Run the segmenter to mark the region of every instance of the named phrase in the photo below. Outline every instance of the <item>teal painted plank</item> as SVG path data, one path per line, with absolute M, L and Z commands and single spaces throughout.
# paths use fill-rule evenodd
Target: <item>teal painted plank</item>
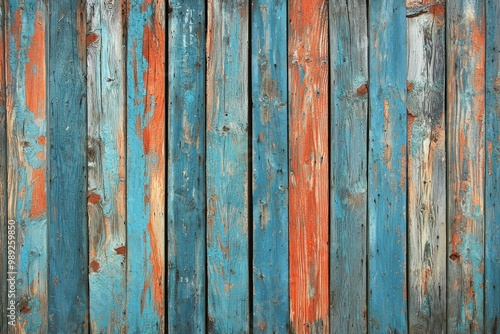
M 367 284 L 366 269 L 367 167 L 368 113 L 368 40 L 367 31 L 368 27 L 366 2 L 364 0 L 342 1 L 330 1 L 329 11 L 330 22 L 331 92 L 331 167 L 330 171 L 331 197 L 330 248 L 330 322 L 333 333 L 366 333 L 367 329 L 366 311 L 367 307 L 366 288 Z
M 252 97 L 252 158 L 253 235 L 253 331 L 285 333 L 288 327 L 289 319 L 288 252 L 288 127 L 287 118 L 288 114 L 287 103 L 287 1 L 257 0 L 252 3 L 251 49 L 252 69 L 251 81 Z
M 128 3 L 127 56 L 127 198 L 126 204 L 127 230 L 127 310 L 126 319 L 128 331 L 136 333 L 148 333 L 163 332 L 165 328 L 165 307 L 164 303 L 165 285 L 165 178 L 165 2 L 161 0 L 132 0 Z
M 206 152 L 207 166 L 207 234 L 208 310 L 207 329 L 209 333 L 240 333 L 249 332 L 249 305 L 248 212 L 248 21 L 248 1 L 240 0 L 233 2 L 218 0 L 208 0 L 207 52 L 207 148 Z
M 87 120 L 86 89 L 86 30 L 85 1 L 49 1 L 48 60 L 48 88 L 49 94 L 48 117 L 48 152 L 49 156 L 48 169 L 48 205 L 49 233 L 48 237 L 49 275 L 48 285 L 49 333 L 82 333 L 88 331 L 88 244 L 87 211 L 86 125 Z
M 463 332 L 480 333 L 484 332 L 484 225 L 485 137 L 484 133 L 485 99 L 485 1 L 479 0 L 447 1 L 447 136 L 448 176 L 447 180 L 448 194 L 448 225 L 447 314 L 447 329 L 449 333 Z
M 486 116 L 486 141 L 485 222 L 485 298 L 485 331 L 489 333 L 500 333 L 500 204 L 500 3 L 496 0 L 488 0 L 486 7 Z
M 407 332 L 406 267 L 406 145 L 407 134 L 406 125 L 406 4 L 404 0 L 369 1 L 369 71 L 370 75 L 369 92 L 370 113 L 369 138 L 368 207 L 369 222 L 368 241 L 368 295 L 368 319 L 370 332 Z
M 206 333 L 206 274 L 205 179 L 205 71 L 206 17 L 205 2 L 200 0 L 169 0 L 169 57 L 168 82 L 169 86 L 168 127 L 168 233 L 168 328 L 171 333 Z

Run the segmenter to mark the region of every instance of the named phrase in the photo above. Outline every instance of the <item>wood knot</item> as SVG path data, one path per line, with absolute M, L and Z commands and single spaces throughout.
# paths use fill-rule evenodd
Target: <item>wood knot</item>
M 461 255 L 459 253 L 455 252 L 454 252 L 448 257 L 453 261 L 459 263 L 461 259 Z
M 356 91 L 357 95 L 360 96 L 367 94 L 368 90 L 368 88 L 366 84 L 363 84 L 359 86 Z
M 99 262 L 98 262 L 94 260 L 93 260 L 90 265 L 91 268 L 93 272 L 97 272 L 100 268 L 100 266 Z

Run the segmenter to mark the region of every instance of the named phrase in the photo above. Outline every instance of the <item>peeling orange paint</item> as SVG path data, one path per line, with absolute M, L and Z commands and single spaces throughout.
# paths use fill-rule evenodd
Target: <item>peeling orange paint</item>
M 33 112 L 35 119 L 45 118 L 46 88 L 45 79 L 46 75 L 45 58 L 45 28 L 43 15 L 39 12 L 37 12 L 34 27 L 34 34 L 32 38 L 31 45 L 28 51 L 28 57 L 29 61 L 26 65 L 25 81 L 26 89 L 26 103 L 30 111 Z
M 39 217 L 46 214 L 46 181 L 45 168 L 41 168 L 32 170 L 32 175 L 33 191 L 32 198 L 31 217 Z

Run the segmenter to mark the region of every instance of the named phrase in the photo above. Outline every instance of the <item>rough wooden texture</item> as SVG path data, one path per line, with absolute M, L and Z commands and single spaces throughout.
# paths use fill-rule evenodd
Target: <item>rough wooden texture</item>
M 404 0 L 369 1 L 369 64 L 370 82 L 369 87 L 370 119 L 369 133 L 368 212 L 369 217 L 368 260 L 368 319 L 370 332 L 407 332 L 406 243 L 406 142 L 407 138 L 406 95 L 406 5 Z
M 208 313 L 207 326 L 210 333 L 228 332 L 240 333 L 249 332 L 249 298 L 248 209 L 248 50 L 248 14 L 249 4 L 247 0 L 239 0 L 232 2 L 217 0 L 208 0 L 207 55 L 207 181 L 207 258 L 208 280 Z
M 332 333 L 367 333 L 366 311 L 367 307 L 366 289 L 367 285 L 366 266 L 367 170 L 368 110 L 368 62 L 367 9 L 365 0 L 355 0 L 345 1 L 335 0 L 330 2 L 329 10 L 330 24 L 330 39 L 331 127 L 330 138 L 331 150 L 330 189 L 331 193 L 330 202 L 330 317 Z
M 171 333 L 206 333 L 206 278 L 205 177 L 205 71 L 206 19 L 205 2 L 200 0 L 170 0 L 168 22 L 169 39 L 168 48 L 168 83 L 169 87 L 168 116 L 168 233 L 168 327 Z
M 287 10 L 286 1 L 258 0 L 252 3 L 251 14 L 252 20 L 251 33 L 252 39 L 251 43 L 252 117 L 252 151 L 253 159 L 252 174 L 253 222 L 253 331 L 282 333 L 287 331 L 289 320 L 288 255 L 288 145 L 287 136 L 288 132 L 287 91 Z
M 165 20 L 165 2 L 161 0 L 131 0 L 127 5 L 128 28 L 127 33 L 127 195 L 126 203 L 127 215 L 127 330 L 135 332 L 163 332 L 165 328 L 165 307 L 164 303 L 165 287 L 165 180 Z
M 291 330 L 298 333 L 309 331 L 314 333 L 329 332 L 329 267 L 328 226 L 329 222 L 328 141 L 328 2 L 324 0 L 291 0 L 288 5 L 289 21 L 288 47 L 289 85 L 289 160 L 289 216 L 290 306 Z
M 410 331 L 414 333 L 446 333 L 446 181 L 445 116 L 445 12 L 444 1 L 414 0 L 407 0 L 407 72 L 408 170 L 408 250 L 409 254 L 408 273 L 409 284 L 408 292 Z
M 484 199 L 485 138 L 484 131 L 485 101 L 485 6 L 482 0 L 461 0 L 447 2 L 447 117 L 448 193 L 448 253 L 447 302 L 448 332 L 464 332 L 479 333 L 484 331 Z
M 123 24 L 122 11 L 125 1 L 105 1 L 87 0 L 87 60 L 88 124 L 87 128 L 88 160 L 88 192 L 87 196 L 89 233 L 89 262 L 90 324 L 93 333 L 121 333 L 125 327 L 126 295 L 126 266 L 125 185 L 125 58 L 123 46 Z
M 48 169 L 48 198 L 49 230 L 48 234 L 49 274 L 48 285 L 49 333 L 82 333 L 88 331 L 88 240 L 87 217 L 87 177 L 86 134 L 87 130 L 86 79 L 86 29 L 85 0 L 69 1 L 50 0 L 48 4 L 50 10 L 48 36 L 48 87 L 49 95 L 48 118 L 48 152 L 49 156 Z
M 485 330 L 488 333 L 500 333 L 500 203 L 500 2 L 496 0 L 488 0 L 486 10 L 486 119 L 486 138 L 485 211 Z

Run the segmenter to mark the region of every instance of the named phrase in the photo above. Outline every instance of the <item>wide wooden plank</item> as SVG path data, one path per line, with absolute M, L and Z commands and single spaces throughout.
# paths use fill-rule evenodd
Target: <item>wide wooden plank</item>
M 370 121 L 369 132 L 368 213 L 369 217 L 368 244 L 368 318 L 370 332 L 407 332 L 406 265 L 406 141 L 407 137 L 406 96 L 406 5 L 404 0 L 369 1 L 369 66 L 370 80 L 369 87 Z
M 289 169 L 289 210 L 290 314 L 292 331 L 299 333 L 304 332 L 329 332 L 329 267 L 328 226 L 329 222 L 328 137 L 328 2 L 324 0 L 290 0 L 288 4 L 289 22 L 288 47 L 289 85 Z
M 86 28 L 85 1 L 64 1 L 52 0 L 48 2 L 50 11 L 48 29 L 48 91 L 49 95 L 48 116 L 48 152 L 49 156 L 48 169 L 48 231 L 49 277 L 48 281 L 49 333 L 82 333 L 88 331 L 88 244 L 87 211 L 86 125 L 87 119 L 86 90 Z
M 205 77 L 206 16 L 205 1 L 197 0 L 171 0 L 169 4 L 168 29 L 169 33 L 168 54 L 168 90 L 169 94 L 168 117 L 168 238 L 168 328 L 171 333 L 206 333 L 206 275 L 205 178 Z
M 93 0 L 87 0 L 87 83 L 88 123 L 87 127 L 88 157 L 88 186 L 89 262 L 89 294 L 91 331 L 95 333 L 121 333 L 125 327 L 126 299 L 126 268 L 125 181 L 125 64 L 122 11 L 125 1 L 106 2 Z
M 448 249 L 447 302 L 448 332 L 461 332 L 480 333 L 484 331 L 484 226 L 485 136 L 484 132 L 485 100 L 485 2 L 481 0 L 447 1 L 447 135 L 448 177 L 447 181 L 448 191 Z
M 249 214 L 248 203 L 248 103 L 248 16 L 249 4 L 248 0 L 239 0 L 232 2 L 220 0 L 208 0 L 207 53 L 207 125 L 206 132 L 207 147 L 206 152 L 207 166 L 207 236 L 208 310 L 207 329 L 209 333 L 231 332 L 238 333 L 249 333 L 249 301 L 250 297 L 249 278 L 248 227 Z
M 288 116 L 287 101 L 287 7 L 285 1 L 257 0 L 252 3 L 251 12 L 251 55 L 252 141 L 252 153 L 253 253 L 253 331 L 285 333 L 289 322 L 288 252 L 288 131 L 287 120 Z
M 165 125 L 165 0 L 131 0 L 128 4 L 127 17 L 128 21 L 127 38 L 127 182 L 126 216 L 127 222 L 127 307 L 126 321 L 128 331 L 145 332 L 163 332 L 165 328 L 165 307 L 164 303 L 165 283 Z
M 330 322 L 333 333 L 367 333 L 367 321 L 366 317 L 367 303 L 366 289 L 367 285 L 366 268 L 367 169 L 368 111 L 368 30 L 366 0 L 354 0 L 346 1 L 334 0 L 329 3 L 330 33 L 330 71 L 331 95 L 330 106 L 331 110 L 330 205 Z
M 435 1 L 407 0 L 407 85 L 408 95 L 407 99 L 408 143 L 408 244 L 409 261 L 408 266 L 408 294 L 410 331 L 414 333 L 446 333 L 446 300 L 445 295 L 446 277 L 446 170 L 445 131 L 445 15 L 444 0 Z
M 500 333 L 500 203 L 500 3 L 496 0 L 488 0 L 486 6 L 486 115 L 485 119 L 486 125 L 486 137 L 485 212 L 485 330 L 488 333 Z

